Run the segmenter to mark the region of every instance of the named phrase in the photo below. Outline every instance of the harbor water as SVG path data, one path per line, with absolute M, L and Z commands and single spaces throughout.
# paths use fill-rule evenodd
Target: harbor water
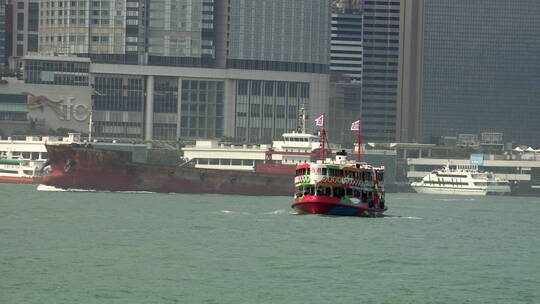
M 290 208 L 292 198 L 208 195 L 88 192 L 36 192 L 36 185 L 20 185 L 0 184 L 0 304 L 38 303 L 387 303 L 540 303 L 540 198 L 518 197 L 469 197 L 404 194 L 387 194 L 388 216 L 383 218 L 336 217 L 294 214 Z

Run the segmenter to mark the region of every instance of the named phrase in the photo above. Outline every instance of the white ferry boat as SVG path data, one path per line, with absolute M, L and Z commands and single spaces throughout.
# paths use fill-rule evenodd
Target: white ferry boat
M 9 137 L 5 139 L 0 138 L 0 182 L 15 183 L 40 183 L 44 171 L 48 157 L 45 143 L 67 144 L 80 142 L 80 134 L 76 133 L 71 133 L 66 137 L 61 138 L 50 136 L 41 137 L 39 136 L 26 136 L 20 139 L 13 137 Z
M 511 192 L 509 181 L 500 179 L 490 172 L 480 172 L 477 165 L 447 165 L 441 169 L 434 170 L 426 176 L 420 181 L 411 183 L 411 185 L 417 193 L 432 194 L 443 194 L 466 195 L 503 195 Z

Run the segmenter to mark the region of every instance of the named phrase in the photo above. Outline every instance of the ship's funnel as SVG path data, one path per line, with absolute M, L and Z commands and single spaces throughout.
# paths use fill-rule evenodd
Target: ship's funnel
M 347 152 L 344 150 L 340 150 L 342 151 L 336 152 L 335 158 L 336 162 L 343 162 L 347 161 Z

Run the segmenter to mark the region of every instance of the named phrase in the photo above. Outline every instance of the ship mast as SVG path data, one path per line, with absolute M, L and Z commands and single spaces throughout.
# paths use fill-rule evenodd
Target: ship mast
M 305 134 L 306 134 L 306 114 L 304 104 L 302 104 L 300 108 L 299 123 L 299 129 L 300 133 Z
M 320 133 L 321 147 L 321 159 L 323 164 L 325 161 L 325 151 L 326 149 L 325 144 L 330 148 L 330 144 L 328 143 L 326 129 L 325 130 L 326 124 L 326 114 L 323 114 L 323 118 L 322 129 Z M 330 154 L 331 152 L 329 148 L 329 150 Z
M 361 130 L 361 121 L 358 126 L 357 136 L 358 148 L 357 162 L 361 162 L 362 160 L 362 155 L 363 157 L 361 150 L 362 137 Z
M 93 120 L 93 110 L 90 110 L 89 120 L 88 127 L 89 125 L 88 138 L 88 142 L 91 143 L 92 139 Z
M 326 136 L 325 123 L 326 123 L 324 118 L 325 114 L 323 114 L 323 126 L 321 132 L 321 141 L 322 149 L 321 153 L 322 163 L 326 162 L 325 161 L 325 146 Z

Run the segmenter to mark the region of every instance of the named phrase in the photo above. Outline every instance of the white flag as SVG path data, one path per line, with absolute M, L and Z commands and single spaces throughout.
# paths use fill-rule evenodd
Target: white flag
M 318 126 L 324 126 L 324 114 L 315 119 L 315 125 Z
M 361 122 L 362 121 L 358 120 L 354 122 L 353 122 L 351 126 L 351 130 L 354 131 L 358 131 L 360 130 L 360 126 Z

